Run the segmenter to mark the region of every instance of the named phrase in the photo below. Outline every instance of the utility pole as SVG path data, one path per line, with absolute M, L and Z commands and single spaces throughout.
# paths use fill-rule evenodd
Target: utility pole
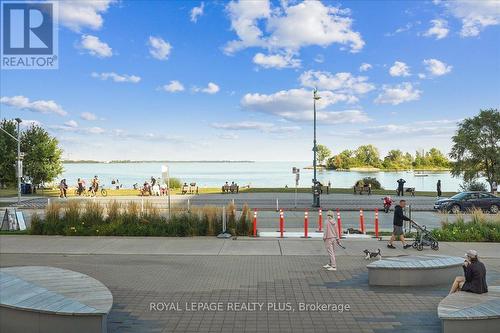
M 318 188 L 317 173 L 317 152 L 316 129 L 316 101 L 320 99 L 321 97 L 317 95 L 317 89 L 314 89 L 313 94 L 313 115 L 314 113 L 313 120 L 314 133 L 313 146 L 313 167 L 314 171 L 313 180 L 313 207 L 320 207 L 320 189 Z

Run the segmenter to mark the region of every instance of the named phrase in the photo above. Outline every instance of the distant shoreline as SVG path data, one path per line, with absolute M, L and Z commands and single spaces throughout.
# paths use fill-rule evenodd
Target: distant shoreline
M 144 161 L 136 160 L 117 160 L 107 161 L 85 160 L 65 160 L 61 163 L 66 164 L 119 164 L 150 163 L 255 163 L 255 161 L 245 160 L 240 160 L 242 161 L 236 160 L 205 160 L 179 161 L 157 160 L 142 160 Z

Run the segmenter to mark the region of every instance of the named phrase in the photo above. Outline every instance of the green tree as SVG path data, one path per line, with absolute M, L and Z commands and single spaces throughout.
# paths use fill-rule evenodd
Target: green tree
M 472 181 L 480 177 L 485 177 L 491 188 L 493 181 L 499 182 L 500 174 L 500 112 L 496 109 L 480 110 L 479 115 L 471 118 L 467 118 L 458 125 L 458 129 L 456 133 L 452 138 L 454 144 L 451 150 L 450 157 L 456 160 L 452 165 L 452 175 L 457 176 L 462 175 L 466 182 Z
M 50 136 L 49 133 L 39 126 L 34 125 L 22 133 L 21 140 L 21 151 L 25 153 L 25 155 L 23 163 L 24 175 L 32 178 L 33 184 L 37 185 L 54 180 L 63 170 L 61 159 L 62 151 L 58 146 L 58 142 L 56 138 Z
M 433 167 L 438 168 L 447 168 L 450 166 L 450 162 L 446 156 L 439 150 L 436 148 L 431 148 L 426 154 L 425 158 L 428 164 Z
M 380 155 L 378 150 L 375 146 L 371 145 L 363 145 L 357 148 L 355 152 L 355 159 L 359 166 L 366 166 L 379 167 L 381 166 Z
M 332 157 L 327 161 L 327 168 L 332 169 L 339 169 L 344 170 L 348 169 L 354 165 L 353 152 L 350 150 L 345 150 L 340 153 L 339 154 Z
M 413 159 L 410 153 L 404 153 L 400 150 L 391 150 L 384 158 L 383 167 L 387 169 L 394 169 L 398 170 L 403 169 L 407 169 L 411 168 Z
M 17 156 L 17 143 L 14 139 L 4 132 L 5 131 L 12 135 L 12 136 L 17 137 L 16 122 L 9 120 L 3 120 L 0 125 L 1 130 L 0 131 L 0 185 L 11 185 L 15 183 L 16 179 L 15 165 Z
M 330 157 L 331 153 L 330 149 L 324 145 L 320 144 L 318 144 L 317 147 L 317 158 L 319 165 L 323 165 L 326 160 Z

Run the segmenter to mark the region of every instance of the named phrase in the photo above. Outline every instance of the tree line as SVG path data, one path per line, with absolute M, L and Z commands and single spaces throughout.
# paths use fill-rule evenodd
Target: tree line
M 426 152 L 416 152 L 415 156 L 407 152 L 403 152 L 400 150 L 390 150 L 385 157 L 381 158 L 378 148 L 373 145 L 360 145 L 356 150 L 344 150 L 336 155 L 331 156 L 331 152 L 325 145 L 318 145 L 318 159 L 319 163 L 329 169 L 338 170 L 347 170 L 352 168 L 363 167 L 375 168 L 389 170 L 427 169 L 451 169 L 451 162 L 438 148 L 432 148 Z
M 50 135 L 46 130 L 37 125 L 33 125 L 21 131 L 20 136 L 20 146 L 21 150 L 24 154 L 23 161 L 23 175 L 25 180 L 30 180 L 33 185 L 37 186 L 44 183 L 53 181 L 63 170 L 61 158 L 63 152 L 59 147 L 58 140 Z M 5 133 L 6 132 L 17 138 L 17 123 L 13 120 L 4 120 L 0 124 L 0 158 L 0 187 L 5 186 L 14 186 L 17 182 L 16 174 L 17 146 L 17 141 Z

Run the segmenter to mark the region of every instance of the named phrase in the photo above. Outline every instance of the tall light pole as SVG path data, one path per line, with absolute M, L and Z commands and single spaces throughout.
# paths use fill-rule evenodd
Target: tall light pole
M 313 167 L 314 171 L 313 184 L 313 207 L 320 207 L 320 190 L 317 185 L 317 152 L 316 129 L 316 101 L 321 98 L 317 93 L 317 89 L 314 89 L 313 94 L 313 125 L 314 129 L 313 150 Z
M 17 170 L 18 190 L 18 205 L 21 201 L 21 188 L 22 168 L 21 154 L 20 147 L 20 123 L 23 121 L 19 118 L 16 118 L 17 126 Z
M 22 166 L 21 158 L 20 145 L 20 123 L 23 121 L 19 118 L 14 118 L 17 123 L 17 138 L 12 135 L 8 132 L 2 128 L 0 128 L 0 130 L 1 130 L 17 142 L 17 159 L 15 167 L 16 167 L 17 178 L 18 198 L 18 205 L 21 201 L 21 188 Z

